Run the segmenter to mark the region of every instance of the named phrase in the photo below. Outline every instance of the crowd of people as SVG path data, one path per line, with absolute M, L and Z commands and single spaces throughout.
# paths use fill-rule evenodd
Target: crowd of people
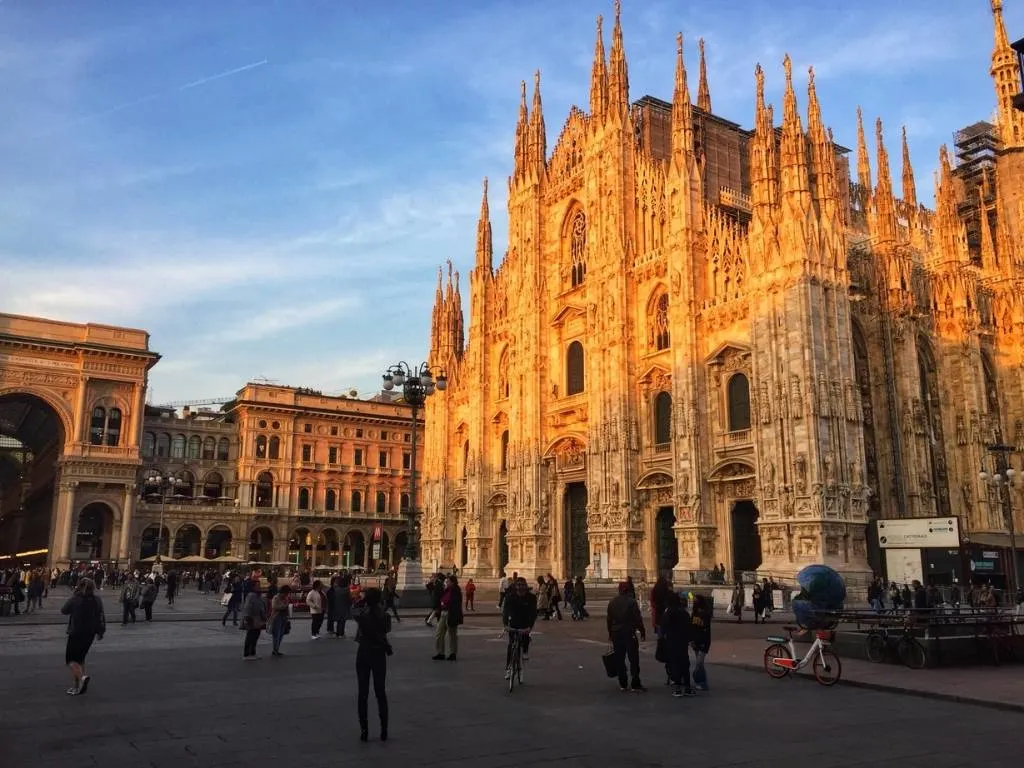
M 1018 587 L 1012 601 L 1008 601 L 1009 596 L 990 583 L 940 586 L 933 583 L 926 586 L 919 580 L 912 580 L 910 584 L 892 582 L 876 577 L 868 587 L 868 603 L 877 611 L 934 611 L 949 610 L 958 611 L 964 608 L 984 610 L 994 610 L 1014 604 L 1017 615 L 1024 615 L 1024 586 Z

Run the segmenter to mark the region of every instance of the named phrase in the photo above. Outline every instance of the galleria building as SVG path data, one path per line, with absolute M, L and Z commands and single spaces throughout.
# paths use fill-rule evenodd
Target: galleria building
M 991 468 L 987 445 L 1000 441 L 1024 448 L 1024 113 L 1013 111 L 1012 96 L 1022 90 L 1020 64 L 1008 41 L 1000 0 L 993 0 L 996 42 L 991 65 L 998 117 L 958 132 L 954 153 L 941 149 L 934 211 L 920 205 L 904 133 L 901 190 L 897 197 L 880 120 L 869 151 L 862 122 L 853 160 L 825 126 L 810 72 L 805 95 L 798 96 L 788 55 L 779 74 L 786 79 L 780 127 L 764 97 L 765 72 L 757 67 L 753 131 L 714 114 L 702 53 L 696 101 L 691 101 L 680 38 L 672 103 L 648 96 L 631 103 L 622 31 L 617 12 L 607 59 L 599 19 L 588 111 L 572 108 L 552 152 L 548 152 L 538 73 L 530 106 L 524 83 L 508 189 L 509 247 L 501 264 L 494 268 L 486 186 L 469 284 L 470 324 L 466 335 L 458 275 L 438 284 L 429 359 L 449 374 L 449 390 L 428 403 L 422 530 L 425 562 L 464 562 L 467 577 L 499 573 L 648 577 L 673 569 L 677 579 L 724 562 L 728 569 L 789 576 L 805 565 L 822 561 L 849 575 L 878 571 L 871 520 L 956 515 L 970 540 L 1006 547 L 1009 528 L 997 495 L 978 476 Z M 1024 530 L 1021 500 L 1015 493 L 1016 530 Z

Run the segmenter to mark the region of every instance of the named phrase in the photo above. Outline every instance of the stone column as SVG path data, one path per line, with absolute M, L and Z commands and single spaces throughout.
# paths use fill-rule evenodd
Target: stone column
M 118 560 L 126 563 L 130 562 L 129 546 L 132 522 L 135 505 L 135 499 L 134 490 L 131 485 L 126 485 L 124 493 L 124 501 L 121 519 L 120 538 L 118 552 Z
M 53 522 L 52 544 L 49 558 L 51 565 L 66 566 L 69 560 L 70 541 L 71 529 L 74 514 L 75 496 L 77 483 L 72 481 L 68 482 L 62 481 L 59 486 L 55 518 Z
M 88 388 L 89 378 L 87 375 L 83 375 L 80 382 L 77 400 L 76 411 L 73 418 L 75 434 L 66 438 L 66 442 L 71 443 L 79 443 L 84 441 L 83 433 L 86 416 L 85 410 L 86 406 L 86 392 Z

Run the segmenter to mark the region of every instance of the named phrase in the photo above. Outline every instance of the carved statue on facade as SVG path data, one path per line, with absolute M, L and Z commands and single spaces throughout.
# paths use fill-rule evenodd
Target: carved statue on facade
M 826 486 L 830 488 L 834 487 L 836 482 L 835 471 L 835 460 L 833 452 L 830 450 L 825 453 L 823 460 L 824 478 Z
M 759 404 L 760 420 L 762 424 L 767 424 L 771 422 L 771 407 L 769 391 L 769 385 L 767 381 L 762 381 L 759 385 Z
M 859 460 L 855 459 L 850 461 L 849 466 L 850 480 L 851 484 L 855 489 L 861 486 L 863 482 L 862 469 Z
M 968 436 L 964 417 L 962 413 L 957 413 L 955 423 L 955 432 L 958 445 L 963 446 L 968 445 Z
M 806 491 L 807 475 L 806 456 L 802 453 L 798 453 L 794 461 L 796 493 L 802 494 Z
M 804 406 L 800 378 L 798 375 L 794 374 L 790 378 L 791 400 L 791 414 L 793 419 L 799 420 L 802 415 Z

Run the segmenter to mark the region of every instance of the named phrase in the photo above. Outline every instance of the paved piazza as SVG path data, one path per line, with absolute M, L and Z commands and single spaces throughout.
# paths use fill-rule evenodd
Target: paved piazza
M 848 687 L 825 689 L 806 681 L 772 681 L 765 676 L 715 664 L 710 670 L 714 691 L 694 699 L 672 700 L 652 659 L 653 642 L 644 645 L 645 695 L 623 694 L 601 674 L 602 621 L 540 623 L 524 687 L 510 696 L 501 681 L 503 650 L 495 617 L 472 617 L 463 631 L 458 663 L 432 662 L 431 632 L 417 619 L 397 624 L 388 681 L 392 715 L 390 742 L 360 744 L 355 714 L 354 645 L 350 640 L 308 640 L 306 620 L 298 618 L 285 646 L 286 658 L 245 665 L 241 660 L 241 633 L 212 621 L 165 621 L 123 628 L 115 620 L 90 657 L 94 681 L 86 698 L 64 696 L 63 627 L 55 623 L 26 624 L 6 619 L 0 626 L 0 696 L 8 706 L 0 726 L 5 766 L 227 766 L 285 762 L 310 768 L 371 762 L 376 766 L 527 766 L 560 763 L 566 766 L 835 766 L 875 765 L 924 766 L 1019 766 L 1021 714 Z M 721 624 L 717 635 L 723 648 L 739 635 L 756 638 L 765 628 Z M 265 634 L 260 652 L 270 651 Z

